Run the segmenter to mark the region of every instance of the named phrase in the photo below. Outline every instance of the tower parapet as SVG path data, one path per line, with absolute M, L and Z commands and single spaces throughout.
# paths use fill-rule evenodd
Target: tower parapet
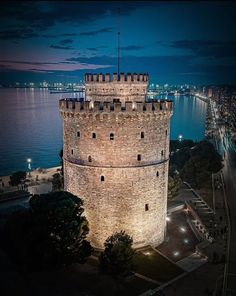
M 85 79 L 86 99 L 94 101 L 108 101 L 112 98 L 114 99 L 119 98 L 121 102 L 130 101 L 145 101 L 147 94 L 147 89 L 149 77 L 147 73 L 141 74 L 132 73 L 123 74 L 125 73 L 116 74 L 118 73 L 108 74 L 91 74 L 87 73 L 89 74 L 85 74 Z
M 147 102 L 124 102 L 126 103 L 118 102 L 112 102 L 108 101 L 104 102 L 98 101 L 92 102 L 94 101 L 89 101 L 81 102 L 74 99 L 62 99 L 59 101 L 60 111 L 63 113 L 67 112 L 72 113 L 134 113 L 145 113 L 143 114 L 152 113 L 167 112 L 171 113 L 173 109 L 172 102 L 167 100 L 163 101 Z
M 109 73 L 104 74 L 100 73 L 101 74 L 96 74 L 86 73 L 85 76 L 85 83 L 100 82 L 118 82 L 116 83 L 125 82 L 148 82 L 149 78 L 149 76 L 147 73 L 139 74 L 134 73 L 130 73 L 124 74 L 126 73 L 120 73 L 119 75 L 116 73 L 111 74 Z

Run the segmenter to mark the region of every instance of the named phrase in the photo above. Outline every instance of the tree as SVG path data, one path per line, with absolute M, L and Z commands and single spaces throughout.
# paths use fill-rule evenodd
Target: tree
M 61 161 L 60 159 L 61 167 L 61 175 L 63 176 L 64 175 L 63 162 L 63 149 L 61 149 L 59 154 Z
M 104 244 L 105 249 L 101 254 L 99 260 L 100 264 L 100 268 L 103 272 L 108 273 L 114 276 L 121 275 L 126 275 L 132 271 L 133 265 L 133 259 L 135 252 L 132 248 L 133 240 L 129 235 L 124 232 L 126 231 L 122 231 L 114 234 L 107 238 Z
M 14 173 L 10 176 L 10 184 L 13 186 L 19 186 L 17 185 L 21 184 L 21 182 L 25 180 L 26 176 L 26 172 L 24 171 L 18 171 Z
M 63 190 L 63 176 L 59 173 L 57 173 L 53 175 L 52 184 L 52 190 L 54 191 L 58 191 Z
M 176 172 L 173 176 L 169 175 L 168 180 L 168 198 L 171 199 L 177 195 L 178 193 L 182 182 L 178 174 Z
M 28 269 L 39 270 L 44 270 L 57 268 L 75 263 L 85 263 L 86 257 L 91 256 L 92 248 L 86 237 L 89 231 L 87 219 L 82 215 L 84 210 L 82 207 L 83 203 L 81 199 L 67 192 L 61 191 L 46 194 L 33 196 L 30 200 L 30 207 L 27 212 L 14 214 L 6 224 L 4 233 L 6 238 L 7 244 L 5 248 L 8 253 L 15 261 Z
M 191 184 L 195 188 L 201 188 L 205 186 L 211 186 L 211 177 L 212 173 L 218 172 L 222 167 L 222 158 L 217 152 L 212 144 L 206 141 L 202 141 L 196 145 L 191 151 L 191 155 L 189 159 L 185 163 L 180 173 L 181 178 Z

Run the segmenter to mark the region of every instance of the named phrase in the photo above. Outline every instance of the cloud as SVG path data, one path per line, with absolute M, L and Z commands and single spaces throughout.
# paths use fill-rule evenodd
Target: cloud
M 39 35 L 35 33 L 32 29 L 19 29 L 15 30 L 8 30 L 0 31 L 0 39 L 2 40 L 19 39 L 25 39 L 34 37 L 38 37 Z
M 96 47 L 91 47 L 87 48 L 87 50 L 94 51 L 98 51 L 100 49 L 107 48 L 107 46 L 98 46 Z
M 5 71 L 7 70 L 10 71 L 14 70 L 17 71 L 22 71 L 43 72 L 53 71 L 54 72 L 59 71 L 63 71 L 67 72 L 83 70 L 90 69 L 92 70 L 97 69 L 107 68 L 111 67 L 111 65 L 102 63 L 102 64 L 89 63 L 85 62 L 62 61 L 48 62 L 46 61 L 40 62 L 24 61 L 16 60 L 0 60 L 1 65 L 0 68 Z
M 185 49 L 191 51 L 194 55 L 199 56 L 205 57 L 222 58 L 232 57 L 232 58 L 236 57 L 236 41 L 231 41 L 209 40 L 178 40 L 170 43 L 170 47 L 181 49 Z
M 59 44 L 64 45 L 65 45 L 73 43 L 73 39 L 62 39 L 64 40 L 60 40 L 59 43 Z
M 58 23 L 62 23 L 75 24 L 79 25 L 99 19 L 109 15 L 114 15 L 118 13 L 118 7 L 121 7 L 120 15 L 128 15 L 138 8 L 140 8 L 156 4 L 150 3 L 145 3 L 145 1 L 138 3 L 127 2 L 123 5 L 116 1 L 112 2 L 102 1 L 97 2 L 93 1 L 27 1 L 10 1 L 9 3 L 5 2 L 4 5 L 1 5 L 0 16 L 1 22 L 10 24 L 9 20 L 14 20 L 24 27 L 30 27 L 38 31 L 42 31 L 47 29 Z
M 74 50 L 74 48 L 70 46 L 56 45 L 50 45 L 50 48 L 56 49 L 69 50 Z
M 133 51 L 140 50 L 144 48 L 144 46 L 132 45 L 128 45 L 130 46 L 124 46 L 120 47 L 121 50 L 128 51 Z
M 78 34 L 76 33 L 65 33 L 63 34 L 38 34 L 37 37 L 51 38 L 64 37 L 71 37 L 78 36 Z
M 113 28 L 111 27 L 107 27 L 109 28 L 103 28 L 98 30 L 85 32 L 82 32 L 78 35 L 83 36 L 93 36 L 97 35 L 101 33 L 108 33 L 112 32 Z

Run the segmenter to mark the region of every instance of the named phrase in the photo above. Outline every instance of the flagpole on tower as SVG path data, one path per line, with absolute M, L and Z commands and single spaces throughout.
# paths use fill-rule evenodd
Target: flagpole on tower
M 120 12 L 120 7 L 118 10 L 118 30 L 117 37 L 118 45 L 117 52 L 118 50 L 117 55 L 118 60 L 117 69 L 118 75 L 120 75 L 120 26 L 119 22 Z

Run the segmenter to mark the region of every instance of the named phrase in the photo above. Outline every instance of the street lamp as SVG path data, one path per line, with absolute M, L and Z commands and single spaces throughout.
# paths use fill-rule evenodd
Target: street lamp
M 181 133 L 178 137 L 178 140 L 181 142 L 183 138 L 183 135 Z
M 31 176 L 30 173 L 31 169 L 31 165 L 32 159 L 31 158 L 27 158 L 27 161 L 29 173 L 29 178 Z

